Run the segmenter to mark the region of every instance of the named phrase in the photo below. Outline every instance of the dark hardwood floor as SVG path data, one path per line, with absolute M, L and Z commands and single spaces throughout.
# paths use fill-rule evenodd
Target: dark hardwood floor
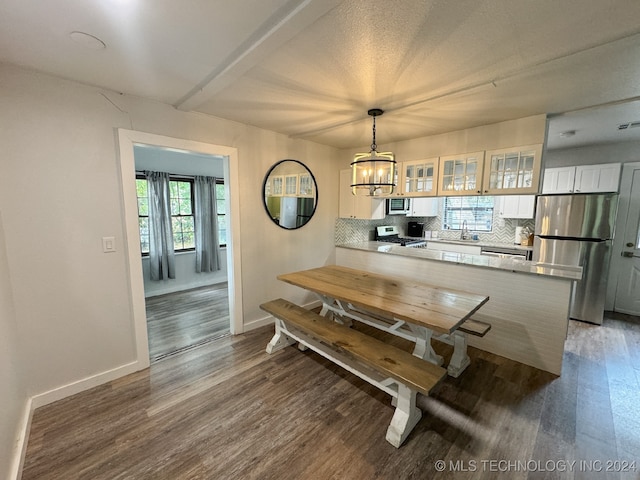
M 602 327 L 571 321 L 561 378 L 512 361 L 471 348 L 472 365 L 457 379 L 447 378 L 430 397 L 419 396 L 418 402 L 425 415 L 399 450 L 384 440 L 393 411 L 387 395 L 309 350 L 304 353 L 291 346 L 270 356 L 264 352 L 274 328 L 266 327 L 242 335 L 225 337 L 153 364 L 150 368 L 41 408 L 34 413 L 22 479 L 402 479 L 543 479 L 640 479 L 640 337 L 640 318 L 610 314 Z M 448 347 L 437 350 L 449 356 Z
M 146 304 L 147 326 L 149 342 L 150 359 L 153 362 L 186 349 L 194 347 L 221 336 L 229 333 L 229 313 L 228 290 L 227 282 L 148 298 Z

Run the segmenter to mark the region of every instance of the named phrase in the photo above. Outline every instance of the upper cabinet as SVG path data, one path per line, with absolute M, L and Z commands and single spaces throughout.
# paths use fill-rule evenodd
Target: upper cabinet
M 439 190 L 438 194 L 442 196 L 459 195 L 496 195 L 519 194 L 534 194 L 538 192 L 541 167 L 542 145 L 538 144 L 483 152 L 476 152 L 460 155 L 441 157 L 440 161 Z
M 550 168 L 545 169 L 544 174 L 542 194 L 568 193 L 581 193 L 614 192 L 618 191 L 621 167 L 621 163 L 612 163 L 608 164 L 586 165 L 581 166 Z
M 491 194 L 496 195 L 538 193 L 541 166 L 542 144 L 487 151 L 485 158 L 485 165 L 483 181 L 483 194 Z
M 544 172 L 542 194 L 558 193 L 573 193 L 575 178 L 576 167 L 559 167 L 557 168 L 546 168 Z
M 484 160 L 484 152 L 475 152 L 464 154 L 440 157 L 439 168 L 438 193 L 441 196 L 477 195 L 482 193 L 481 185 Z
M 340 171 L 339 218 L 366 219 L 382 219 L 386 217 L 385 198 L 376 198 L 368 196 L 353 195 L 351 190 L 352 170 L 348 169 Z
M 439 205 L 438 198 L 412 198 L 410 202 L 410 210 L 407 214 L 408 217 L 434 217 L 438 216 L 439 210 Z
M 574 192 L 578 193 L 597 192 L 617 192 L 619 188 L 619 183 L 621 168 L 621 163 L 608 164 L 581 166 L 576 166 L 576 172 L 574 188 Z
M 420 197 L 436 196 L 437 192 L 438 168 L 438 157 L 428 159 L 402 162 L 398 162 L 396 166 L 396 188 L 391 196 Z
M 534 218 L 536 195 L 506 195 L 504 196 L 496 197 L 499 216 L 503 218 L 507 218 L 530 219 Z

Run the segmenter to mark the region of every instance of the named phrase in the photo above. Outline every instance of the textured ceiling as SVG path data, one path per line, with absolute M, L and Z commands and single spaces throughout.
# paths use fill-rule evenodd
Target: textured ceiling
M 607 123 L 639 121 L 640 75 L 640 3 L 636 0 L 439 0 L 303 0 L 48 0 L 3 0 L 0 4 L 0 61 L 13 63 L 77 81 L 168 103 L 179 109 L 205 113 L 342 148 L 367 146 L 371 139 L 371 121 L 365 112 L 374 106 L 386 110 L 378 120 L 378 144 L 430 135 L 543 113 L 552 114 L 549 146 L 555 148 L 591 143 L 638 139 L 640 128 L 599 136 L 600 115 L 605 115 Z M 74 42 L 69 35 L 73 31 L 87 32 L 105 42 L 107 48 L 94 51 Z M 555 133 L 575 129 L 576 135 L 567 139 Z M 586 108 L 598 105 L 613 105 L 605 110 Z M 576 115 L 555 115 L 579 109 Z M 581 127 L 570 124 L 580 117 Z

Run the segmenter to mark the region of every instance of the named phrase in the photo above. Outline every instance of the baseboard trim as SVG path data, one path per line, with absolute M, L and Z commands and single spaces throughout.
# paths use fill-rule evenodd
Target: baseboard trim
M 96 374 L 66 385 L 61 386 L 33 396 L 31 400 L 33 410 L 40 407 L 100 385 L 124 376 L 144 369 L 149 366 L 149 362 L 135 361 L 107 371 Z
M 13 452 L 13 458 L 8 473 L 8 479 L 13 480 L 20 480 L 22 476 L 23 467 L 26 454 L 31 423 L 34 408 L 33 403 L 31 398 L 27 398 L 18 427 Z

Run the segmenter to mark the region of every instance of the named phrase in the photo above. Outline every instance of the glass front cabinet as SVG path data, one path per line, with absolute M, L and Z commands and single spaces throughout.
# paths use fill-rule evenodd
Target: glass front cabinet
M 428 196 L 435 196 L 437 193 L 437 186 L 439 159 L 437 157 L 428 159 L 401 163 L 402 173 L 402 177 L 400 185 L 405 195 L 413 197 Z
M 466 195 L 494 195 L 517 194 L 533 194 L 538 193 L 541 168 L 542 144 L 502 149 L 440 157 L 439 196 Z
M 534 194 L 538 192 L 541 168 L 542 144 L 489 151 L 486 152 L 483 185 L 483 193 L 496 195 L 516 193 L 521 194 L 530 193 Z
M 439 195 L 443 196 L 474 195 L 482 194 L 482 177 L 485 151 L 440 157 L 439 174 Z
M 439 163 L 438 157 L 428 159 L 400 162 L 396 163 L 395 180 L 396 186 L 393 192 L 389 196 L 393 197 L 397 196 L 414 197 L 428 197 L 437 195 L 437 186 Z

